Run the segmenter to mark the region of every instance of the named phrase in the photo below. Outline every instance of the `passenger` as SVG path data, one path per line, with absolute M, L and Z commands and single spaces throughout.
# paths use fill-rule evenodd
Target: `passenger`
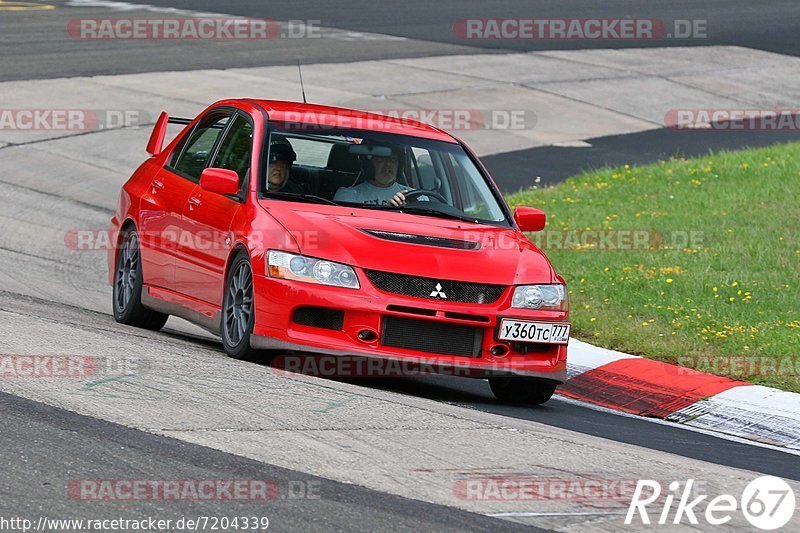
M 296 194 L 303 194 L 306 192 L 301 184 L 296 183 L 289 179 L 290 172 L 292 165 L 296 159 L 296 154 L 288 140 L 282 136 L 273 134 L 271 138 L 269 149 L 268 184 L 268 191 L 273 192 L 284 192 Z
M 401 207 L 406 205 L 405 195 L 412 189 L 397 183 L 397 179 L 399 163 L 399 150 L 393 147 L 391 155 L 387 157 L 371 157 L 374 178 L 351 187 L 343 187 L 338 189 L 334 197 L 334 201 L 341 202 L 359 203 L 369 205 Z

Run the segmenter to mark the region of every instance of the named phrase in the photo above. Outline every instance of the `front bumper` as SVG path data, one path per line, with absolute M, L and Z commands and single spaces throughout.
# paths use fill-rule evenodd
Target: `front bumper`
M 563 383 L 566 379 L 567 345 L 511 343 L 497 339 L 497 329 L 500 319 L 510 317 L 547 322 L 567 323 L 568 314 L 564 312 L 515 309 L 510 308 L 513 288 L 509 287 L 496 302 L 489 304 L 476 304 L 410 297 L 381 291 L 374 287 L 363 274 L 359 273 L 362 289 L 356 290 L 278 279 L 256 274 L 254 280 L 256 307 L 255 324 L 251 343 L 254 348 L 285 350 L 340 356 L 375 357 L 444 368 L 466 369 L 470 377 L 521 376 L 545 379 Z M 387 317 L 393 317 L 480 329 L 476 339 L 479 344 L 471 355 L 454 355 L 382 345 L 383 324 Z M 298 324 L 293 318 L 297 310 L 306 307 L 324 308 L 343 312 L 343 320 L 331 328 Z M 375 337 L 366 341 L 359 337 L 359 332 L 372 331 Z M 503 355 L 493 355 L 492 348 L 502 347 Z

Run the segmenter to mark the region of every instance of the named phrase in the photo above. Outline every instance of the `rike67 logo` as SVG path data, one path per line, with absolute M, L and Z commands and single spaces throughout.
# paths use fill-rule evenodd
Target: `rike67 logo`
M 794 492 L 788 483 L 780 478 L 772 476 L 762 476 L 750 482 L 743 491 L 739 499 L 729 494 L 718 495 L 706 503 L 703 513 L 698 509 L 709 497 L 706 493 L 695 497 L 693 490 L 694 480 L 688 479 L 682 489 L 679 481 L 670 482 L 661 506 L 662 486 L 657 480 L 638 480 L 625 520 L 625 524 L 632 524 L 637 516 L 643 525 L 650 525 L 651 521 L 648 506 L 656 502 L 657 515 L 652 520 L 659 525 L 688 523 L 694 525 L 699 525 L 698 516 L 704 519 L 707 524 L 716 526 L 725 524 L 731 521 L 735 513 L 741 512 L 749 523 L 754 527 L 761 530 L 775 530 L 783 527 L 791 520 L 794 514 L 796 503 Z

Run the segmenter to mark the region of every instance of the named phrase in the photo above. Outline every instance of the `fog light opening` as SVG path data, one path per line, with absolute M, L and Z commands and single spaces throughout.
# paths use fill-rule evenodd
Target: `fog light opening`
M 367 329 L 363 329 L 358 332 L 358 338 L 362 341 L 367 342 L 371 342 L 377 339 L 377 332 Z
M 499 357 L 503 356 L 507 354 L 509 350 L 507 346 L 503 345 L 495 345 L 490 349 L 490 353 L 495 357 Z

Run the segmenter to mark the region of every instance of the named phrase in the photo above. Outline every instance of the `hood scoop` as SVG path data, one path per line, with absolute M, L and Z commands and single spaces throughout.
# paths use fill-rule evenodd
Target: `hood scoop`
M 477 242 L 430 236 L 393 232 L 378 230 L 360 228 L 360 231 L 380 239 L 398 242 L 464 250 L 477 250 L 482 246 Z

